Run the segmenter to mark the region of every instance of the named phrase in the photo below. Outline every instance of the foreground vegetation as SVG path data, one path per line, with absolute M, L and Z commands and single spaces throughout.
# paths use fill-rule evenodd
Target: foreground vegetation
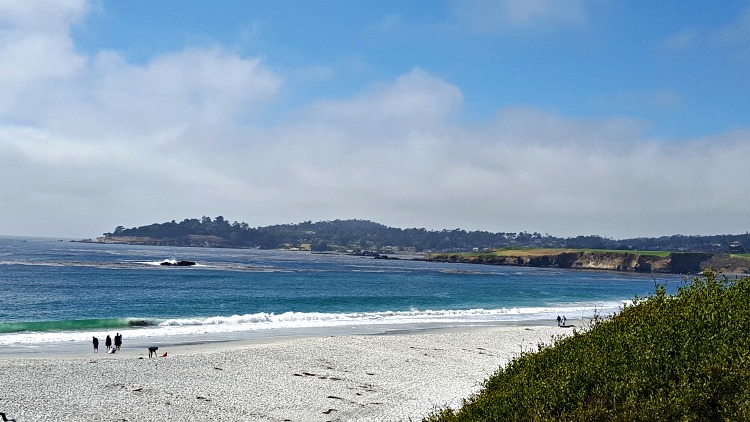
M 459 411 L 447 409 L 426 419 L 430 421 L 543 421 L 561 420 L 628 421 L 672 420 L 689 421 L 750 421 L 750 277 L 731 279 L 708 272 L 681 287 L 675 295 L 668 295 L 663 286 L 658 286 L 653 296 L 635 299 L 633 303 L 611 318 L 596 318 L 585 332 L 578 332 L 549 346 L 539 346 L 538 352 L 524 354 L 487 380 L 482 391 L 466 401 Z

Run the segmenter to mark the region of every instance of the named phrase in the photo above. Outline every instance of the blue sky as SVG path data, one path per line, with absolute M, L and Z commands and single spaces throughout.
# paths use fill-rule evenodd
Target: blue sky
M 107 2 L 92 7 L 93 11 L 73 31 L 77 47 L 91 56 L 104 49 L 119 51 L 129 62 L 144 64 L 157 55 L 195 46 L 220 46 L 246 57 L 262 57 L 266 65 L 295 85 L 284 99 L 291 106 L 325 97 L 336 98 L 358 92 L 374 81 L 386 81 L 417 67 L 460 87 L 465 99 L 464 119 L 487 119 L 500 108 L 524 103 L 581 117 L 623 115 L 649 121 L 649 133 L 667 137 L 706 135 L 730 127 L 747 126 L 749 116 L 743 109 L 750 90 L 745 76 L 748 68 L 750 11 L 746 2 L 664 2 L 657 6 L 650 2 L 560 2 L 560 9 L 577 9 L 556 15 L 555 11 L 520 14 L 517 18 L 503 17 L 502 1 L 446 2 L 373 2 L 331 1 L 259 2 L 231 1 L 185 5 L 177 1 L 125 3 Z M 313 66 L 330 74 L 324 79 L 296 80 L 295 76 Z M 721 34 L 733 31 L 742 32 L 733 37 Z M 539 7 L 552 2 L 538 1 Z
M 738 233 L 748 231 L 750 130 L 750 2 L 533 0 L 418 1 L 132 2 L 74 0 L 57 2 L 1 2 L 0 9 L 0 195 L 3 199 L 0 234 L 92 237 L 113 229 L 207 215 L 248 222 L 251 226 L 344 218 L 369 219 L 396 227 L 460 228 L 496 231 L 537 231 L 558 236 L 596 234 L 611 237 Z

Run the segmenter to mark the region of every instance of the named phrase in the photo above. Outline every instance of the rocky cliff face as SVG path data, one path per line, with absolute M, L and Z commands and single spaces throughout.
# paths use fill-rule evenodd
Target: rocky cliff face
M 445 262 L 457 262 L 498 265 L 586 269 L 645 272 L 692 274 L 696 274 L 703 269 L 703 264 L 711 259 L 711 254 L 699 253 L 673 253 L 665 257 L 636 254 L 625 252 L 561 252 L 556 254 L 536 255 L 501 256 L 489 255 L 439 255 L 428 258 L 427 260 Z

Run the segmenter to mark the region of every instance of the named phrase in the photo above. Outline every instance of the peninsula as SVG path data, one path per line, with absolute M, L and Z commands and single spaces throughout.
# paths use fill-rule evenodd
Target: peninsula
M 246 223 L 232 222 L 221 216 L 213 218 L 205 216 L 199 219 L 187 219 L 130 228 L 119 226 L 114 230 L 88 242 L 167 246 L 304 250 L 315 252 L 336 252 L 380 257 L 404 254 L 419 254 L 432 261 L 524 266 L 692 274 L 708 269 L 733 273 L 748 273 L 750 255 L 745 254 L 745 245 L 750 245 L 750 234 L 702 236 L 673 235 L 654 238 L 635 238 L 618 240 L 594 235 L 562 238 L 536 232 L 498 232 L 453 230 L 427 230 L 423 228 L 396 228 L 365 220 L 340 220 L 253 227 Z

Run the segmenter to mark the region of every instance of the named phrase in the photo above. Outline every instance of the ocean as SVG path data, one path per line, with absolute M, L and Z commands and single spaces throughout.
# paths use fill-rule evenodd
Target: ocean
M 580 326 L 595 313 L 609 316 L 635 297 L 653 293 L 656 282 L 673 290 L 684 282 L 681 276 L 423 262 L 410 259 L 388 260 L 338 254 L 315 254 L 310 252 L 141 246 L 82 243 L 47 239 L 0 237 L 0 354 L 42 353 L 51 347 L 73 353 L 89 349 L 92 336 L 98 336 L 102 345 L 105 335 L 123 334 L 124 347 L 232 340 L 260 340 L 292 336 L 352 334 L 375 334 L 416 330 L 510 324 L 555 324 L 557 315 L 566 316 L 569 323 Z M 195 261 L 195 267 L 160 266 L 163 261 Z

